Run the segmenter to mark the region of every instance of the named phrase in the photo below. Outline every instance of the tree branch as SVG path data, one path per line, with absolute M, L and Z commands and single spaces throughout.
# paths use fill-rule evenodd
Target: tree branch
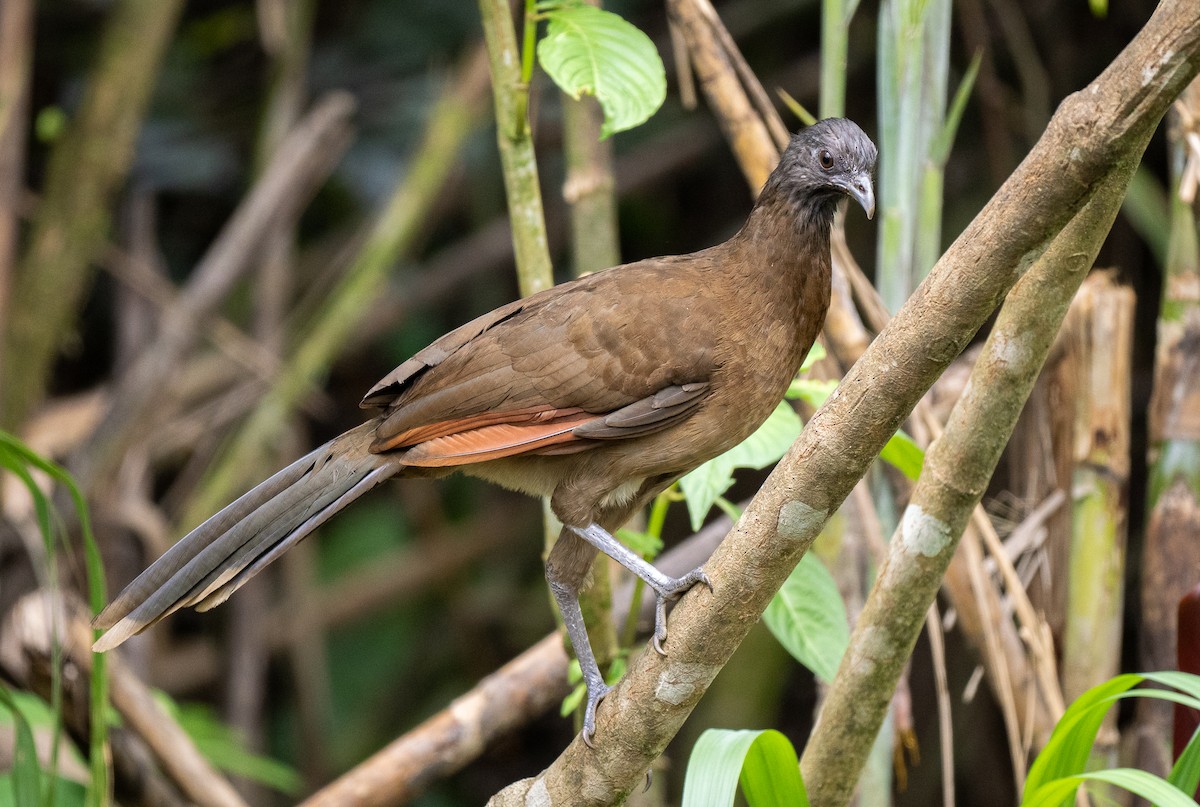
M 1057 334 L 1070 302 L 1097 254 L 1118 211 L 1126 187 L 1152 130 L 1146 129 L 1142 142 L 1113 167 L 1088 205 L 1069 224 L 1006 299 L 965 392 L 953 410 L 945 430 L 930 449 L 910 503 L 854 631 L 850 645 L 824 705 L 822 717 L 805 750 L 801 766 L 811 798 L 818 804 L 838 805 L 847 802 L 890 702 L 891 694 L 916 641 L 963 531 L 985 489 Z
M 528 794 L 547 798 L 549 803 L 596 805 L 615 803 L 636 786 L 649 764 L 660 754 L 828 519 L 918 400 L 996 308 L 997 304 L 1071 218 L 1086 204 L 1112 164 L 1134 158 L 1172 100 L 1200 68 L 1200 15 L 1191 0 L 1163 2 L 1136 38 L 1090 86 L 1066 99 L 1031 153 L 947 252 L 810 423 L 705 568 L 716 590 L 693 589 L 674 610 L 665 658 L 644 651 L 598 711 L 597 749 L 589 749 L 578 739 L 541 775 L 515 784 L 493 797 L 493 805 L 521 804 Z

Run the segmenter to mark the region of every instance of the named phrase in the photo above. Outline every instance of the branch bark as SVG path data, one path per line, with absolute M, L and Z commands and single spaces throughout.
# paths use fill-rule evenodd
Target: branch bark
M 1071 300 L 1095 258 L 1117 212 L 1126 187 L 1152 129 L 1146 129 L 1144 139 L 1112 169 L 1089 204 L 1071 222 L 1007 298 L 964 393 L 951 414 L 944 432 L 928 451 L 922 474 L 851 639 L 851 643 L 824 706 L 821 720 L 802 757 L 802 770 L 813 803 L 835 805 L 847 803 L 902 671 L 963 532 L 988 483 L 1021 410 L 1049 352 Z
M 589 749 L 577 738 L 545 772 L 506 788 L 492 799 L 493 805 L 523 804 L 528 796 L 559 804 L 598 805 L 618 802 L 639 782 L 644 771 L 666 745 L 834 511 L 921 396 L 1069 220 L 1083 208 L 1113 164 L 1134 159 L 1175 96 L 1200 69 L 1200 14 L 1190 0 L 1162 2 L 1141 32 L 1094 83 L 1065 100 L 1034 149 L 955 243 L 810 423 L 705 568 L 716 590 L 692 590 L 673 611 L 666 658 L 644 651 L 598 712 L 597 749 Z M 953 498 L 967 500 L 977 494 L 967 489 Z

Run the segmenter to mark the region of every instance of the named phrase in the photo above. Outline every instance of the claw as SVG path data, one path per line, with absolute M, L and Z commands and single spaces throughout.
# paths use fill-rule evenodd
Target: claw
M 659 655 L 667 656 L 663 643 L 667 637 L 666 601 L 671 600 L 676 600 L 697 584 L 703 584 L 712 592 L 713 586 L 711 581 L 701 568 L 696 568 L 684 576 L 674 579 L 660 590 L 656 590 L 657 596 L 656 602 L 655 629 L 652 644 L 653 648 Z
M 586 746 L 590 749 L 596 749 L 594 744 L 596 711 L 600 703 L 613 688 L 603 684 L 599 689 L 600 691 L 594 693 L 592 687 L 588 687 L 587 696 L 587 702 L 584 715 L 581 737 Z

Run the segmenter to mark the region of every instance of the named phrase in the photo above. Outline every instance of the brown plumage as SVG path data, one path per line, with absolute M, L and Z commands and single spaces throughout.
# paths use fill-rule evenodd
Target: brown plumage
M 666 633 L 664 602 L 706 579 L 699 569 L 679 579 L 667 578 L 615 542 L 610 533 L 651 498 L 685 473 L 743 440 L 765 420 L 784 392 L 820 329 L 830 295 L 829 233 L 838 201 L 850 194 L 872 215 L 875 146 L 853 122 L 832 118 L 795 135 L 742 229 L 725 243 L 689 255 L 654 258 L 609 269 L 502 306 L 445 335 L 396 368 L 367 394 L 362 405 L 383 409 L 375 418 L 325 444 L 257 486 L 191 532 L 125 589 L 95 620 L 107 630 L 95 649 L 108 650 L 182 606 L 208 609 L 222 602 L 251 576 L 359 495 L 389 477 L 440 475 L 458 470 L 534 495 L 547 496 L 565 527 L 547 561 L 547 575 L 583 668 L 589 696 L 583 737 L 590 742 L 596 706 L 607 690 L 591 655 L 576 599 L 598 547 L 644 578 L 660 596 L 654 645 L 661 652 Z

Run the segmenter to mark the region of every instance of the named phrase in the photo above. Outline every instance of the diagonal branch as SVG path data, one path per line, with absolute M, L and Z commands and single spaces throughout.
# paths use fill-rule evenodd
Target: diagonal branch
M 674 610 L 666 656 L 643 652 L 599 711 L 596 750 L 588 749 L 578 738 L 539 777 L 515 783 L 492 799 L 494 805 L 523 803 L 526 795 L 545 797 L 548 803 L 611 804 L 630 792 L 671 739 L 828 519 L 918 400 L 995 309 L 999 302 L 1063 227 L 1085 206 L 1113 164 L 1135 158 L 1174 97 L 1200 69 L 1200 14 L 1192 0 L 1164 1 L 1134 40 L 1090 86 L 1066 99 L 1029 155 L 953 245 L 804 431 L 706 567 L 716 590 L 692 590 Z
M 943 435 L 930 447 L 920 479 L 852 636 L 851 643 L 826 700 L 823 715 L 804 752 L 801 768 L 814 803 L 836 805 L 847 801 L 876 736 L 895 688 L 962 534 L 983 493 L 1055 339 L 1072 297 L 1090 268 L 1117 213 L 1130 177 L 1153 130 L 1146 130 L 1140 145 L 1112 168 L 1089 204 L 1078 214 L 1008 296 L 963 395 L 952 412 Z

